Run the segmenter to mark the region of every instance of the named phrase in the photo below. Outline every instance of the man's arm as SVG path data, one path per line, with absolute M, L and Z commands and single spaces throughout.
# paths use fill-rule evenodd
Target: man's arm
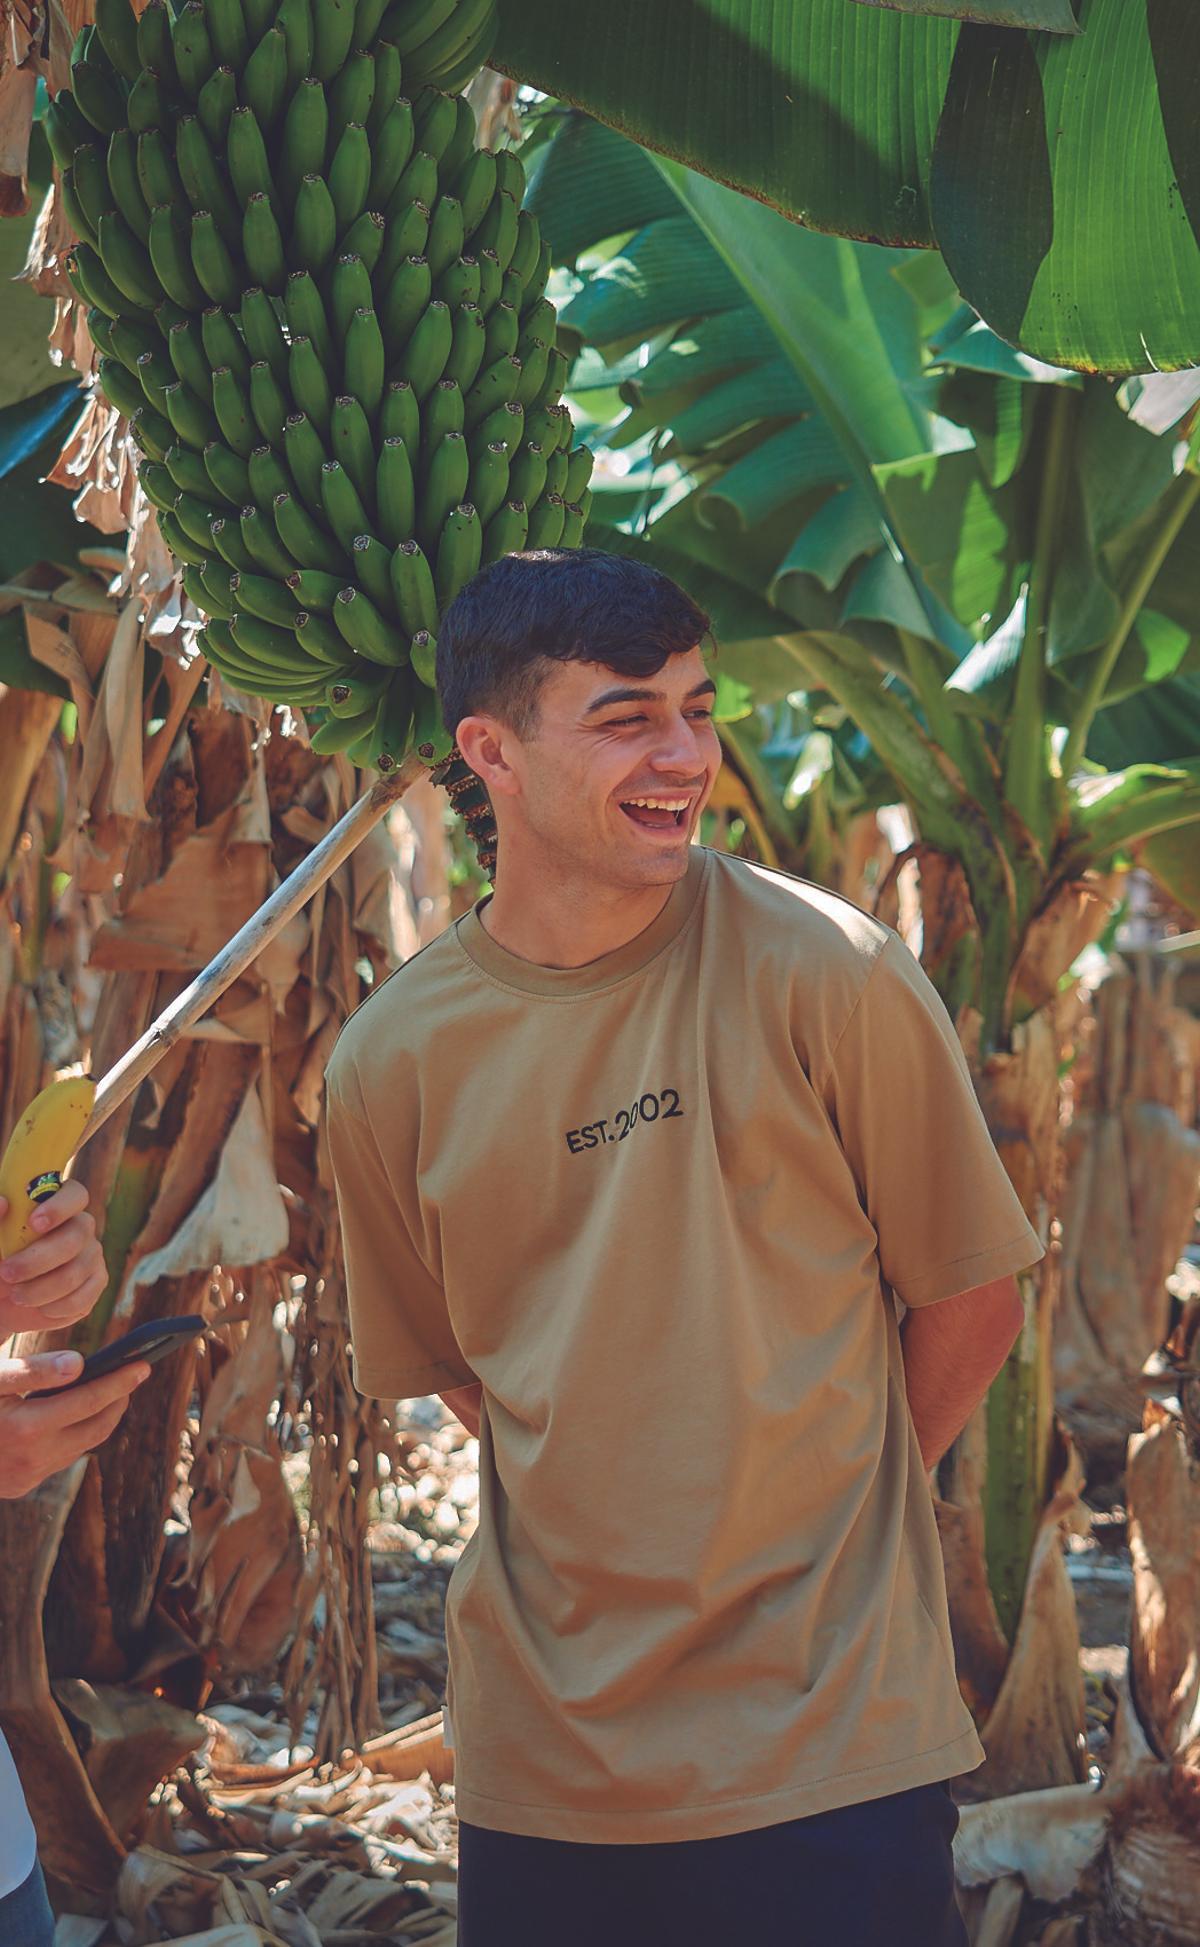
M 900 1325 L 909 1406 L 926 1470 L 933 1467 L 951 1445 L 1003 1364 L 1023 1325 L 1024 1311 L 1016 1278 L 1007 1276 L 938 1302 L 910 1309 Z
M 454 1417 L 464 1426 L 469 1434 L 478 1438 L 482 1395 L 482 1387 L 479 1382 L 470 1386 L 450 1390 L 439 1395 L 443 1403 Z

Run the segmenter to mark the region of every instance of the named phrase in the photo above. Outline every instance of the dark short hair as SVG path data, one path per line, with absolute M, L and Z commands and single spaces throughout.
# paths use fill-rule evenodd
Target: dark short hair
M 670 656 L 691 650 L 712 630 L 709 617 L 673 579 L 648 564 L 591 547 L 539 549 L 505 554 L 478 572 L 449 605 L 439 631 L 436 662 L 437 688 L 446 729 L 454 736 L 463 717 L 482 711 L 495 715 L 525 737 L 537 727 L 539 693 L 551 662 L 577 661 L 600 664 L 622 675 L 643 680 L 659 671 Z

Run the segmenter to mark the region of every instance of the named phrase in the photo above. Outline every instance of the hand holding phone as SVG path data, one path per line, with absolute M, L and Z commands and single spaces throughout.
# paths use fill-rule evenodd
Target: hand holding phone
M 205 1320 L 199 1315 L 186 1315 L 175 1319 L 147 1321 L 87 1357 L 78 1376 L 66 1385 L 42 1391 L 38 1397 L 47 1398 L 84 1386 L 94 1380 L 133 1364 L 153 1364 L 205 1333 Z

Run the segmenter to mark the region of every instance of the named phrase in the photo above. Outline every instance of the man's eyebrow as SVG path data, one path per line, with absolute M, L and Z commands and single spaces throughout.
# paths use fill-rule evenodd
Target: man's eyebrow
M 606 690 L 588 704 L 583 713 L 585 717 L 614 705 L 632 702 L 662 702 L 666 700 L 665 692 L 643 687 L 626 686 Z M 716 682 L 711 678 L 705 678 L 691 689 L 684 698 L 685 702 L 707 695 L 716 693 Z

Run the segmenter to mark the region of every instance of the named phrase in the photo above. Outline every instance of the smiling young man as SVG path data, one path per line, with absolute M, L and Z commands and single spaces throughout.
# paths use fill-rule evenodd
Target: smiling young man
M 330 1144 L 341 1209 L 357 1384 L 385 1398 L 439 1391 L 480 1438 L 480 1521 L 449 1583 L 447 1724 L 456 1744 L 460 1947 L 656 1947 L 752 1939 L 777 1947 L 961 1947 L 949 1848 L 957 1816 L 946 1781 L 983 1755 L 955 1682 L 941 1561 L 926 1474 L 984 1392 L 1021 1325 L 1014 1273 L 1042 1255 L 989 1138 L 946 1010 L 898 935 L 841 897 L 693 843 L 720 764 L 702 613 L 676 584 L 643 565 L 585 548 L 507 556 L 478 574 L 443 618 L 437 670 L 445 722 L 490 794 L 499 834 L 495 892 L 383 983 L 345 1025 L 327 1070 Z

